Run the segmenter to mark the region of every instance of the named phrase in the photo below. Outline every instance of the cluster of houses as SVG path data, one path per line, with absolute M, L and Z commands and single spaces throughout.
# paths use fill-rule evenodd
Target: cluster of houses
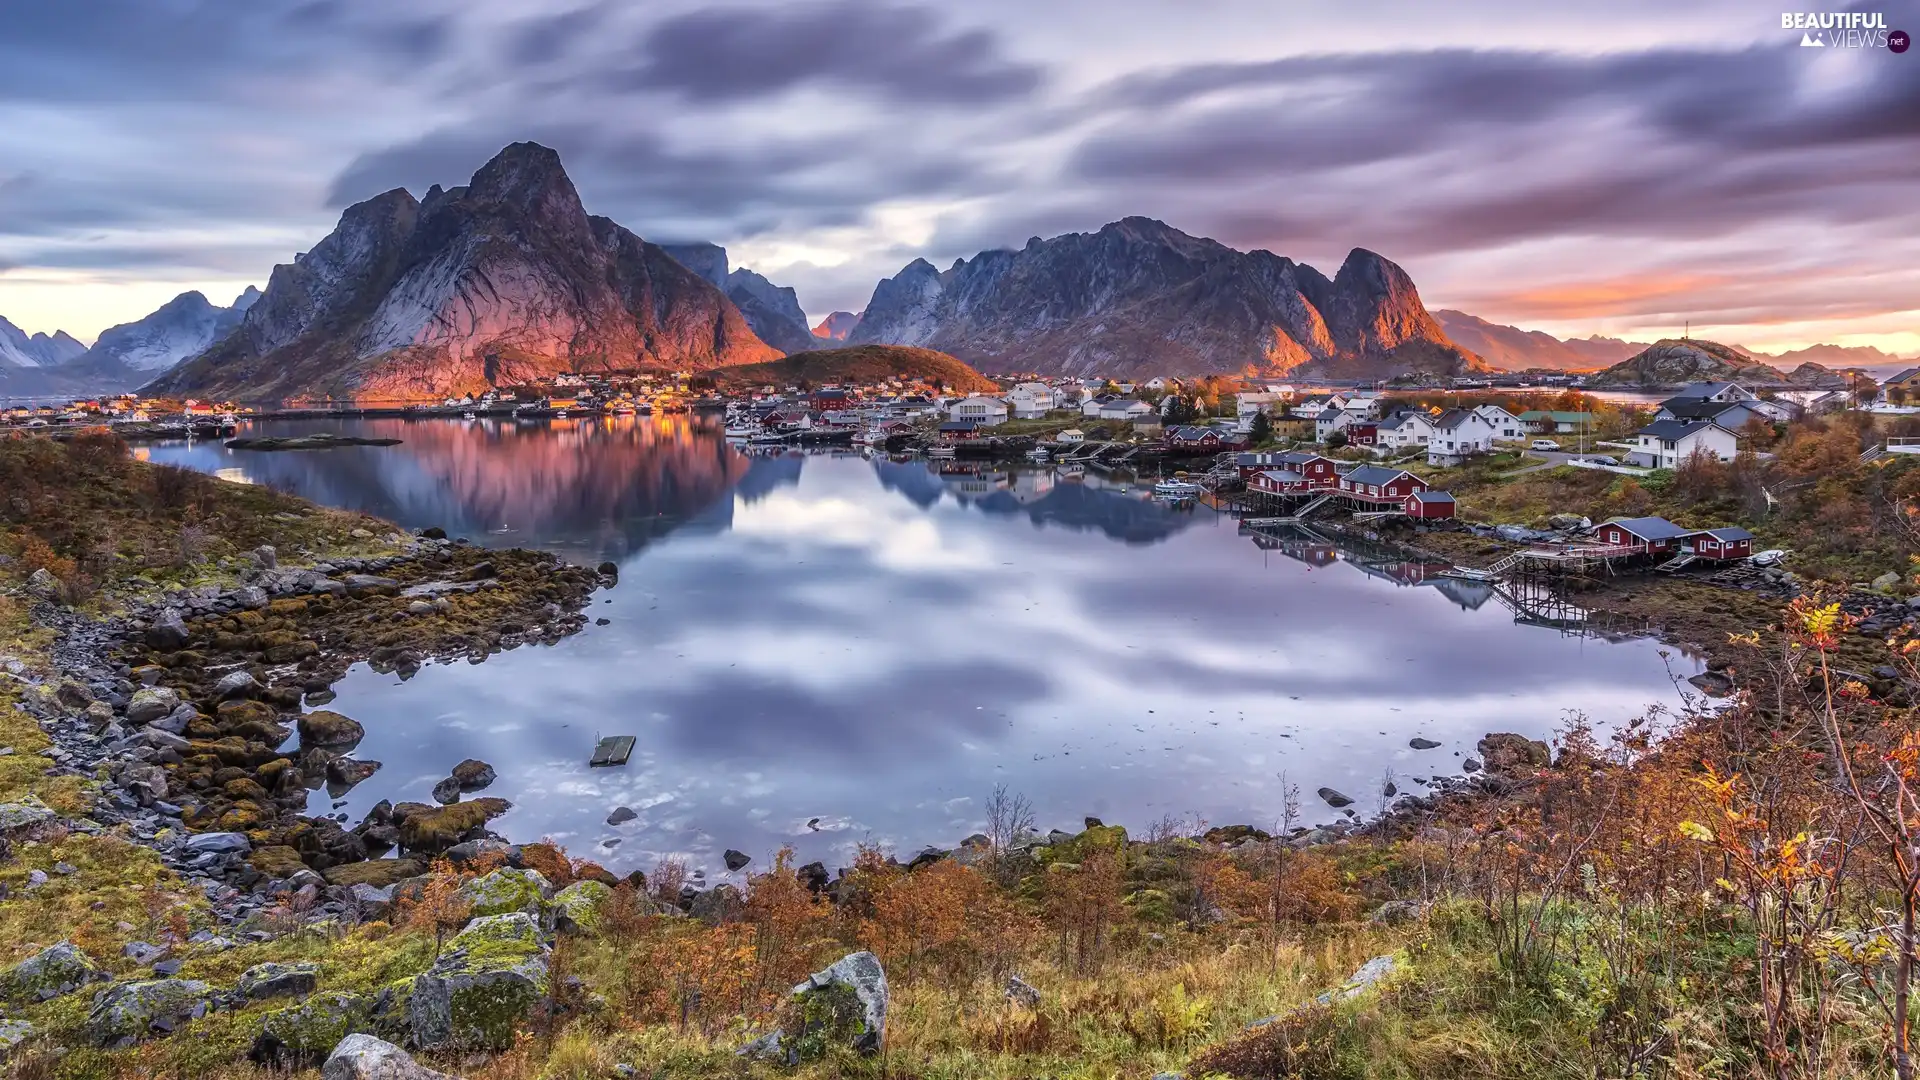
M 248 410 L 228 402 L 213 402 L 188 399 L 175 411 L 168 405 L 150 400 L 144 401 L 136 394 L 127 393 L 109 397 L 90 399 L 75 399 L 63 404 L 16 405 L 0 408 L 0 424 L 16 427 L 41 427 L 72 424 L 139 423 L 185 419 L 230 419 Z
M 1381 465 L 1343 463 L 1309 451 L 1240 452 L 1233 461 L 1249 492 L 1278 499 L 1323 495 L 1340 498 L 1357 509 L 1375 512 L 1397 512 L 1418 520 L 1453 518 L 1457 507 L 1450 493 L 1433 490 L 1427 480 L 1409 471 Z
M 1337 436 L 1350 446 L 1397 451 L 1425 447 L 1428 465 L 1453 466 L 1473 456 L 1491 452 L 1497 442 L 1522 442 L 1535 435 L 1582 429 L 1591 424 L 1592 415 L 1584 413 L 1532 411 L 1516 415 L 1500 405 L 1488 404 L 1435 411 L 1409 406 L 1390 407 L 1378 390 L 1359 390 L 1307 398 L 1292 405 L 1292 415 L 1313 420 L 1315 441 L 1325 445 Z

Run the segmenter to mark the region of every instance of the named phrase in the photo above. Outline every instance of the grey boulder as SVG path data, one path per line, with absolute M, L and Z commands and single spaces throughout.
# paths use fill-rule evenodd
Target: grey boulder
M 357 1033 L 348 1035 L 337 1044 L 322 1066 L 321 1073 L 322 1080 L 457 1080 L 452 1076 L 420 1066 L 400 1047 L 368 1034 Z

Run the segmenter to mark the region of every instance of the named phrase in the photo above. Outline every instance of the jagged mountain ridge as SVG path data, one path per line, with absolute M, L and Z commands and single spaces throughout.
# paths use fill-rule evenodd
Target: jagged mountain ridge
M 1412 371 L 1445 374 L 1485 369 L 1480 359 L 1452 342 L 1421 303 L 1412 281 L 1399 266 L 1367 250 L 1354 248 L 1332 280 L 1313 268 L 1262 250 L 1244 252 L 1135 216 L 1087 233 L 1031 239 L 1022 250 L 988 250 L 941 271 L 920 258 L 877 286 L 848 343 L 915 345 L 946 351 L 983 370 L 1053 374 L 1172 375 L 1243 372 L 1334 378 L 1380 378 Z
M 778 352 L 758 338 L 722 291 L 667 253 L 606 218 L 587 214 L 555 151 L 535 143 L 515 143 L 484 164 L 466 187 L 431 188 L 423 200 L 397 188 L 347 208 L 334 231 L 292 263 L 276 266 L 262 297 L 225 341 L 150 384 L 153 393 L 209 393 L 249 400 L 318 396 L 397 400 L 431 398 L 541 380 L 566 371 L 705 368 L 772 359 Z
M 39 331 L 30 336 L 5 318 L 0 316 L 0 365 L 9 365 L 19 368 L 54 367 L 67 362 L 85 353 L 88 348 L 62 330 L 50 335 Z
M 668 254 L 727 294 L 760 339 L 787 354 L 816 348 L 817 343 L 799 303 L 794 289 L 777 285 L 758 273 L 746 268 L 731 268 L 725 247 L 705 242 L 661 244 Z

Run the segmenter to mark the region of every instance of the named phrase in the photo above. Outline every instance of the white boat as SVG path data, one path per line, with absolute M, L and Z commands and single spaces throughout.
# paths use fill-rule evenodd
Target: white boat
M 1035 447 L 1027 452 L 1026 456 L 1029 461 L 1040 464 L 1045 464 L 1050 460 L 1048 451 L 1042 447 Z
M 560 409 L 555 412 L 555 418 L 564 418 L 568 417 L 568 412 L 564 409 Z
M 467 411 L 463 413 L 463 419 L 470 421 L 477 419 L 477 414 L 472 411 Z
M 765 445 L 784 444 L 788 441 L 786 435 L 777 433 L 759 432 L 750 436 L 748 440 L 751 445 Z
M 1153 494 L 1156 499 L 1176 501 L 1197 498 L 1202 492 L 1200 485 L 1185 480 L 1163 480 L 1155 484 Z
M 954 449 L 948 446 L 932 446 L 927 451 L 927 455 L 930 459 L 943 460 L 953 459 L 956 455 Z
M 723 431 L 727 439 L 747 440 L 759 433 L 759 428 L 755 426 L 741 425 L 727 425 Z
M 857 435 L 857 441 L 864 445 L 871 446 L 883 446 L 887 442 L 888 436 L 882 431 L 878 429 L 868 429 Z

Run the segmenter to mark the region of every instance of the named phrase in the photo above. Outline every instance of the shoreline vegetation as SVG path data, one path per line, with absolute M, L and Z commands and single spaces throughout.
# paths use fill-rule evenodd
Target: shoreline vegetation
M 1555 745 L 1489 735 L 1474 774 L 1347 827 L 1308 828 L 1296 790 L 1259 827 L 1166 819 L 1137 834 L 1099 821 L 1044 835 L 1018 792 L 993 792 L 982 832 L 947 852 L 864 851 L 841 876 L 776 852 L 735 885 L 704 889 L 674 860 L 621 879 L 548 843 L 507 844 L 484 837 L 485 763 L 461 763 L 450 803 L 397 807 L 358 834 L 284 812 L 304 805 L 307 775 L 348 778 L 353 721 L 324 710 L 331 681 L 358 659 L 395 669 L 565 636 L 606 576 L 528 552 L 486 550 L 130 457 L 104 433 L 70 440 L 0 438 L 0 822 L 0 1052 L 11 1077 L 243 1077 L 364 1076 L 382 1054 L 473 1080 L 611 1077 L 1128 1078 L 1813 1077 L 1913 1076 L 1906 1050 L 1920 876 L 1910 854 L 1920 819 L 1920 646 L 1897 627 L 1868 635 L 1837 597 L 1726 592 L 1738 631 L 1710 644 L 1733 695 L 1643 717 L 1601 738 L 1570 703 Z M 408 859 L 343 859 L 371 841 L 407 849 Z M 1318 794 L 1383 809 L 1395 791 Z M 279 755 L 293 727 L 302 751 Z

